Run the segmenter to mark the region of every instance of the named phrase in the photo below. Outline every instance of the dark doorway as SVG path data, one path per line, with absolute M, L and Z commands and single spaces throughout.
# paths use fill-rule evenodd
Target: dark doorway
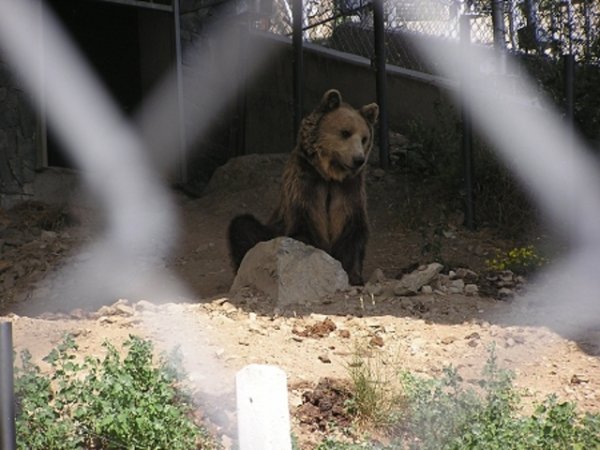
M 162 11 L 147 10 L 100 1 L 64 0 L 49 0 L 48 2 L 101 80 L 125 115 L 131 117 L 139 106 L 145 93 L 149 91 L 171 65 L 174 59 L 174 47 L 172 14 Z M 47 138 L 47 166 L 73 167 L 67 154 L 53 135 L 52 131 L 48 129 Z

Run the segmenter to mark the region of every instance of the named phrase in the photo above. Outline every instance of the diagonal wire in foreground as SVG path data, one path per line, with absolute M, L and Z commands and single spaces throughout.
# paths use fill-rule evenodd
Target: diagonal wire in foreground
M 536 90 L 528 79 L 522 79 L 517 92 L 509 77 L 483 74 L 481 69 L 487 66 L 496 53 L 473 45 L 457 46 L 451 51 L 423 43 L 419 49 L 428 60 L 436 62 L 445 76 L 462 81 L 462 88 L 455 92 L 455 100 L 465 108 L 478 128 L 493 144 L 500 157 L 527 190 L 551 224 L 567 239 L 570 246 L 569 253 L 539 276 L 537 287 L 527 297 L 541 306 L 538 316 L 528 319 L 550 325 L 555 329 L 573 336 L 600 325 L 600 166 L 587 147 L 561 119 L 555 108 Z M 514 61 L 507 57 L 507 73 L 521 73 Z

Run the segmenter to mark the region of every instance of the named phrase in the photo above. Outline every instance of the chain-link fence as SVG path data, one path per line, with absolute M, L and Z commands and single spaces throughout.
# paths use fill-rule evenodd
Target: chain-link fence
M 494 45 L 494 3 L 500 8 L 503 21 L 496 28 L 506 49 L 512 53 L 542 56 L 555 59 L 565 54 L 573 54 L 579 62 L 598 64 L 600 60 L 600 3 L 593 0 L 384 0 L 387 62 L 399 66 L 429 72 L 433 69 L 426 65 L 415 49 L 415 39 L 426 39 L 445 46 L 460 39 L 461 20 L 467 19 L 470 29 L 469 37 L 472 43 L 489 46 Z M 306 41 L 369 58 L 373 58 L 373 25 L 372 0 L 304 0 L 303 5 L 303 36 Z M 275 34 L 292 35 L 292 0 L 273 0 L 269 30 Z
M 386 64 L 436 75 L 440 74 L 439 61 L 423 58 L 421 46 L 428 44 L 452 54 L 457 45 L 466 41 L 481 48 L 498 48 L 515 57 L 522 63 L 517 74 L 509 74 L 516 87 L 522 71 L 527 72 L 537 83 L 574 122 L 582 133 L 592 141 L 600 141 L 600 1 L 591 0 L 382 0 Z M 375 51 L 374 0 L 303 0 L 302 5 L 302 36 L 304 41 L 367 58 L 375 65 L 377 58 Z M 261 0 L 261 8 L 269 13 L 260 28 L 279 35 L 292 36 L 294 23 L 293 8 L 298 0 Z M 568 68 L 565 61 L 571 64 Z

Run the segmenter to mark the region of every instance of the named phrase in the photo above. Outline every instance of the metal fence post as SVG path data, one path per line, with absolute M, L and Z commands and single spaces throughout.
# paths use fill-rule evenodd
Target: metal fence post
M 292 8 L 293 28 L 292 33 L 293 55 L 293 89 L 294 129 L 295 139 L 298 133 L 303 114 L 303 0 L 293 0 Z
M 473 132 L 471 118 L 463 105 L 462 110 L 462 146 L 465 189 L 465 225 L 470 231 L 475 229 L 474 211 L 473 177 Z M 466 51 L 471 43 L 471 19 L 467 14 L 460 17 L 460 44 Z M 463 72 L 462 76 L 460 89 L 464 91 L 469 89 L 468 80 L 469 74 Z
M 374 37 L 376 81 L 376 89 L 377 101 L 379 108 L 379 128 L 379 153 L 380 165 L 382 169 L 389 169 L 389 138 L 388 119 L 387 96 L 386 61 L 384 19 L 384 13 L 383 0 L 373 0 Z
M 12 334 L 12 323 L 3 321 L 0 325 L 0 450 L 16 450 L 15 410 L 14 387 L 13 353 Z
M 506 56 L 505 51 L 506 47 L 505 36 L 506 34 L 504 18 L 504 0 L 492 0 L 492 19 L 493 25 L 494 47 L 497 54 L 498 68 L 497 72 L 501 75 L 506 73 Z
M 575 56 L 572 54 L 565 54 L 563 57 L 564 83 L 565 99 L 565 118 L 567 122 L 567 126 L 572 129 L 574 126 L 574 102 L 575 70 Z

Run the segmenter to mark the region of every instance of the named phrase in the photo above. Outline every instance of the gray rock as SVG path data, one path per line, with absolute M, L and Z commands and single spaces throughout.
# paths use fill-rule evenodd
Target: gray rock
M 465 268 L 459 268 L 457 269 L 456 270 L 456 277 L 459 278 L 463 279 L 467 284 L 471 284 L 475 282 L 478 278 L 478 274 L 475 272 L 469 269 Z
M 466 286 L 465 284 L 464 291 L 465 295 L 470 296 L 472 296 L 478 294 L 478 286 L 474 284 L 467 284 Z
M 406 295 L 417 294 L 422 287 L 431 283 L 441 271 L 443 267 L 440 263 L 432 263 L 430 264 L 403 276 L 401 280 L 394 286 L 394 294 L 399 296 Z
M 498 290 L 498 296 L 501 298 L 505 299 L 512 298 L 514 295 L 514 291 L 508 288 L 504 287 L 503 287 Z
M 448 292 L 452 294 L 459 294 L 463 293 L 465 284 L 463 280 L 461 279 L 455 279 L 451 281 L 449 286 L 448 287 Z
M 280 304 L 285 305 L 315 302 L 336 291 L 349 289 L 348 278 L 340 263 L 325 252 L 287 237 L 281 237 L 265 242 L 259 243 L 247 253 L 242 262 L 235 278 L 231 290 L 233 294 L 246 287 L 253 287 L 265 293 Z

